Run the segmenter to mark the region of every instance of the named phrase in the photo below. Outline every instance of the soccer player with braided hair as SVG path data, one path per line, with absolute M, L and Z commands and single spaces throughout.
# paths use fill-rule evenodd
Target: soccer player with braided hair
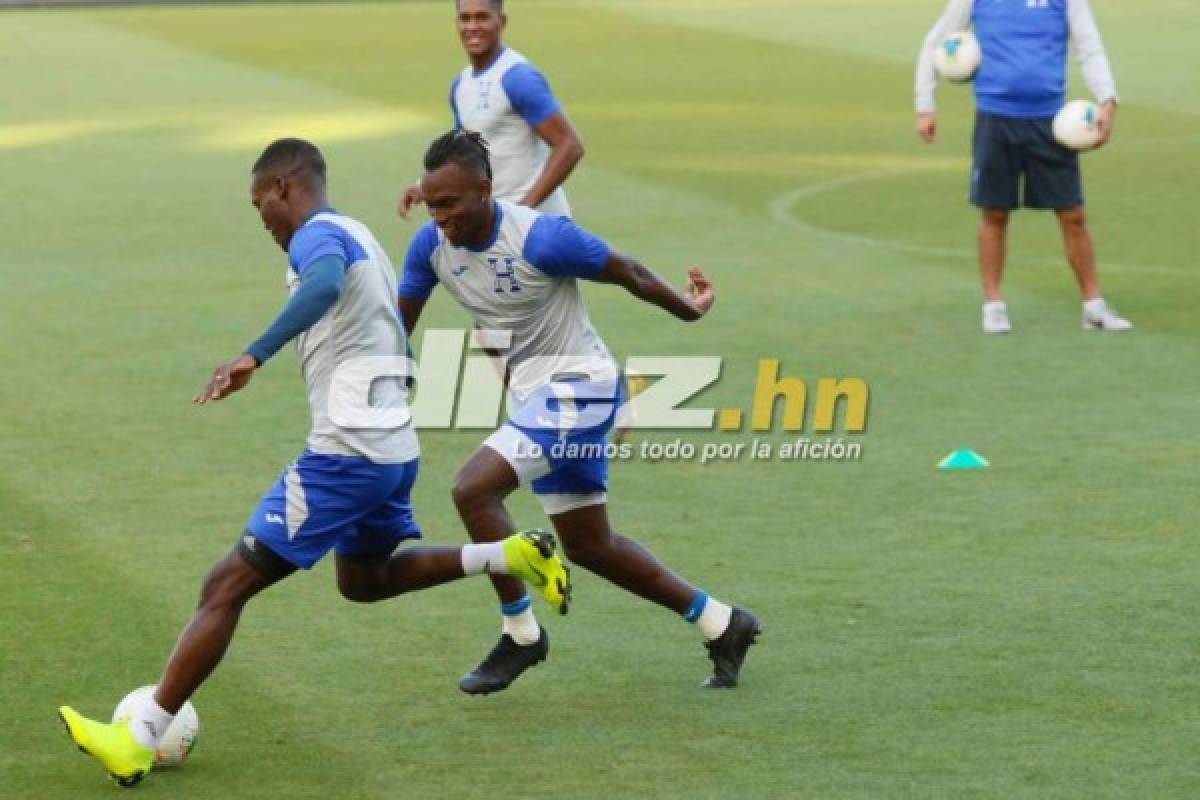
M 686 288 L 677 291 L 649 269 L 564 217 L 551 215 L 495 198 L 489 154 L 484 139 L 475 133 L 455 129 L 434 140 L 425 156 L 422 189 L 433 220 L 416 232 L 407 252 L 398 301 L 405 329 L 411 334 L 433 289 L 440 284 L 470 313 L 479 335 L 502 354 L 509 376 L 509 418 L 465 462 L 454 480 L 453 500 L 470 537 L 477 542 L 499 541 L 516 530 L 503 502 L 518 486 L 528 485 L 552 522 L 568 559 L 642 598 L 672 610 L 698 625 L 714 667 L 703 686 L 717 688 L 736 687 L 744 658 L 762 627 L 753 613 L 724 604 L 681 578 L 639 543 L 612 529 L 607 513 L 607 437 L 624 397 L 623 383 L 608 350 L 589 319 L 577 280 L 619 285 L 636 298 L 689 323 L 704 317 L 715 301 L 714 287 L 697 267 L 689 268 Z M 524 586 L 503 576 L 492 576 L 501 604 L 502 634 L 493 651 L 459 682 L 462 690 L 476 695 L 502 690 L 527 669 L 546 658 L 550 640 L 535 618 Z

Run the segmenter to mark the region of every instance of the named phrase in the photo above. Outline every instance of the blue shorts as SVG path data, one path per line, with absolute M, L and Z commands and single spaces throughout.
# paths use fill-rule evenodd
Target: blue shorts
M 421 537 L 421 532 L 413 517 L 410 494 L 418 473 L 418 460 L 397 464 L 377 464 L 364 458 L 316 454 L 306 449 L 263 496 L 245 527 L 256 539 L 282 558 L 298 567 L 309 569 L 332 548 L 341 556 L 358 557 L 392 553 L 402 540 Z
M 623 376 L 614 381 L 594 383 L 575 382 L 576 396 L 572 403 L 562 407 L 555 398 L 537 394 L 515 409 L 503 426 L 485 441 L 485 445 L 500 454 L 513 468 L 521 484 L 528 484 L 548 514 L 552 515 L 588 505 L 606 502 L 608 467 L 608 435 L 614 425 L 620 405 L 627 400 Z
M 1053 136 L 1052 118 L 1013 118 L 977 111 L 973 139 L 973 158 L 970 189 L 970 202 L 977 207 L 1012 210 L 1022 205 L 1028 208 L 1062 210 L 1082 206 L 1084 202 L 1082 183 L 1077 153 L 1059 144 Z

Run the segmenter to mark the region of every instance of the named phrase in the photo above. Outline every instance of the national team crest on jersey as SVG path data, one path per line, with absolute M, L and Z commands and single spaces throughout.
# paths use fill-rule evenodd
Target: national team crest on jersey
M 490 110 L 489 99 L 493 84 L 492 81 L 484 80 L 479 80 L 478 85 L 476 111 L 483 111 Z
M 516 259 L 508 256 L 500 257 L 489 256 L 487 260 L 495 279 L 494 290 L 497 294 L 521 292 L 521 288 L 516 278 Z
M 504 46 L 491 63 L 477 71 L 469 65 L 452 81 L 449 99 L 456 127 L 481 133 L 489 144 L 492 156 L 494 197 L 517 203 L 525 198 L 543 171 L 549 156 L 549 148 L 535 129 L 560 110 L 560 106 L 544 76 L 519 53 Z M 560 186 L 538 208 L 554 215 L 570 216 L 570 209 Z
M 509 390 L 515 395 L 526 396 L 563 373 L 590 375 L 616 373 L 607 349 L 591 324 L 576 279 L 597 277 L 609 257 L 608 245 L 564 217 L 545 215 L 524 207 L 496 201 L 491 239 L 477 248 L 453 246 L 431 221 L 418 232 L 408 250 L 400 296 L 425 299 L 439 283 L 469 312 L 480 331 L 509 331 L 511 345 L 503 354 L 510 369 Z

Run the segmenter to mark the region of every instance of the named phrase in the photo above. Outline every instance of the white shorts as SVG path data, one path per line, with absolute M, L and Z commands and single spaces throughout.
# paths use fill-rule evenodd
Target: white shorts
M 582 480 L 570 467 L 577 467 L 586 476 L 595 476 L 598 470 L 594 459 L 570 459 L 553 464 L 544 449 L 550 445 L 541 445 L 525 432 L 510 424 L 505 424 L 482 443 L 497 453 L 509 463 L 521 485 L 529 485 L 547 515 L 552 516 L 589 506 L 607 503 L 607 493 L 590 480 Z

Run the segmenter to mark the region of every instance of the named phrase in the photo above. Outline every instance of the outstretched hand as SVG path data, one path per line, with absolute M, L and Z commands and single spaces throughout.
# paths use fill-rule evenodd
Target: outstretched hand
M 247 385 L 258 365 L 254 357 L 247 354 L 243 354 L 232 361 L 217 367 L 209 381 L 193 398 L 193 403 L 200 404 L 218 401 L 243 388 Z
M 688 269 L 688 282 L 686 286 L 686 293 L 689 300 L 699 313 L 699 317 L 705 315 L 715 302 L 715 290 L 711 283 L 698 267 L 693 266 Z

